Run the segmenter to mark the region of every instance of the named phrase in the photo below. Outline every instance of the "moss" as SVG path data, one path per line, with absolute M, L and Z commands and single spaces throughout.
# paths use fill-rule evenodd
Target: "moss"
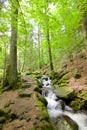
M 66 83 L 63 83 L 59 84 L 59 87 L 68 87 L 68 83 L 64 82 Z
M 1 116 L 3 117 L 0 117 L 0 123 L 4 123 L 7 119 L 5 116 Z
M 49 119 L 49 115 L 47 109 L 46 110 L 47 103 L 46 99 L 41 95 L 37 93 L 36 92 L 36 97 L 38 102 L 38 106 L 40 110 L 41 118 L 42 116 L 41 120 L 48 120 Z
M 42 123 L 41 130 L 54 130 L 54 129 L 51 123 L 47 122 L 48 121 L 43 121 Z
M 79 79 L 81 76 L 81 74 L 77 73 L 75 73 L 74 76 L 75 79 Z
M 87 90 L 83 90 L 81 91 L 77 94 L 77 97 L 82 100 L 87 100 Z
M 70 74 L 65 74 L 58 82 L 58 84 L 64 83 L 68 83 L 69 75 Z
M 31 93 L 29 93 L 25 88 L 24 90 L 20 90 L 18 94 L 19 97 L 23 98 L 27 97 L 25 98 L 30 97 L 31 97 Z
M 0 130 L 2 130 L 3 125 L 1 123 L 0 126 Z
M 81 109 L 84 104 L 84 102 L 82 101 L 77 99 L 77 100 L 72 101 L 70 105 L 71 108 L 75 111 L 77 111 Z
M 12 104 L 14 104 L 14 101 L 13 103 L 10 99 L 4 106 L 4 108 L 8 107 Z
M 9 108 L 7 111 L 7 109 L 3 110 L 0 109 L 0 123 L 4 123 L 8 120 L 12 120 L 12 114 Z
M 54 84 L 58 84 L 58 79 L 55 79 L 51 82 Z
M 39 93 L 42 93 L 42 90 L 37 86 L 35 86 L 33 90 Z
M 44 106 L 46 107 L 48 103 L 47 103 L 46 99 L 41 95 L 42 94 L 36 93 L 37 100 L 43 103 Z

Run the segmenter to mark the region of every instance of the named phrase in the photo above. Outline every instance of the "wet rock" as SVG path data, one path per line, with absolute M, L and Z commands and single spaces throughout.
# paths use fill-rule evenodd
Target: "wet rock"
M 66 87 L 60 87 L 62 88 L 57 88 L 55 91 L 56 95 L 60 98 L 69 100 L 68 99 L 70 100 L 74 98 L 75 94 L 74 90 L 70 88 Z
M 39 93 L 42 93 L 42 90 L 37 86 L 35 86 L 33 90 Z
M 61 115 L 60 118 L 59 116 L 56 122 L 56 126 L 58 130 L 79 130 L 78 126 L 75 121 L 74 121 L 69 117 L 65 115 Z
M 43 103 L 45 107 L 46 105 L 47 107 L 48 102 L 47 104 L 47 101 L 41 94 L 37 93 L 36 94 L 37 99 Z
M 75 111 L 77 111 L 81 109 L 84 104 L 84 102 L 78 99 L 75 100 L 70 103 L 70 107 Z

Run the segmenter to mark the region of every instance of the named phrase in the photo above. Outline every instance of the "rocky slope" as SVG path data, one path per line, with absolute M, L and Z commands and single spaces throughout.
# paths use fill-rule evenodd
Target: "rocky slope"
M 49 117 L 45 105 L 46 107 L 47 103 L 45 99 L 44 99 L 40 93 L 38 93 L 37 87 L 38 85 L 36 79 L 30 76 L 24 76 L 22 80 L 22 84 L 20 88 L 15 90 L 11 90 L 4 92 L 0 95 L 0 130 L 34 130 L 45 130 L 45 129 L 49 130 L 53 130 L 53 128 L 49 120 Z

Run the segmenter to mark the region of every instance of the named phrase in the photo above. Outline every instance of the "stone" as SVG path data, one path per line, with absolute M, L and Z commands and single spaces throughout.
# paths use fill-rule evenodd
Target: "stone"
M 77 73 L 75 73 L 74 76 L 75 79 L 79 79 L 81 76 L 81 74 Z
M 78 126 L 75 121 L 74 121 L 69 117 L 65 115 L 61 115 L 60 118 L 59 116 L 56 122 L 56 126 L 58 130 L 79 130 Z
M 70 107 L 75 111 L 77 111 L 81 109 L 84 104 L 84 102 L 80 101 L 82 100 L 77 99 L 75 100 L 70 103 Z
M 37 86 L 35 86 L 33 90 L 39 93 L 42 93 L 42 90 Z
M 37 93 L 36 94 L 37 100 L 41 101 L 44 105 L 45 106 L 47 107 L 47 103 L 48 105 L 47 101 L 41 94 Z
M 74 90 L 68 87 L 59 87 L 61 88 L 57 88 L 55 91 L 56 95 L 60 98 L 65 99 L 69 99 L 70 100 L 74 98 L 75 92 Z

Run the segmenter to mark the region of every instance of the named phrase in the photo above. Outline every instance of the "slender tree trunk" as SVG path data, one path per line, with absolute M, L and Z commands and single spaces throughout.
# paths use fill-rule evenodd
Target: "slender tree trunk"
M 48 48 L 49 60 L 51 72 L 53 70 L 53 66 L 52 57 L 51 47 L 50 42 L 49 32 L 49 28 L 47 28 L 47 38 Z
M 49 60 L 50 66 L 50 70 L 53 71 L 54 70 L 53 66 L 52 55 L 51 48 L 50 39 L 49 26 L 49 19 L 48 8 L 49 2 L 50 1 L 46 0 L 47 4 L 45 9 L 46 19 L 46 28 L 47 38 L 48 50 Z
M 9 73 L 9 77 L 8 82 L 9 80 L 9 85 L 13 87 L 14 86 L 16 85 L 17 81 L 17 39 L 18 25 L 18 0 L 12 0 L 11 3 L 12 9 L 11 24 L 11 37 L 10 52 L 10 66 L 9 70 L 10 68 Z
M 38 26 L 38 67 L 40 70 L 41 66 L 41 51 L 40 38 L 40 31 Z

